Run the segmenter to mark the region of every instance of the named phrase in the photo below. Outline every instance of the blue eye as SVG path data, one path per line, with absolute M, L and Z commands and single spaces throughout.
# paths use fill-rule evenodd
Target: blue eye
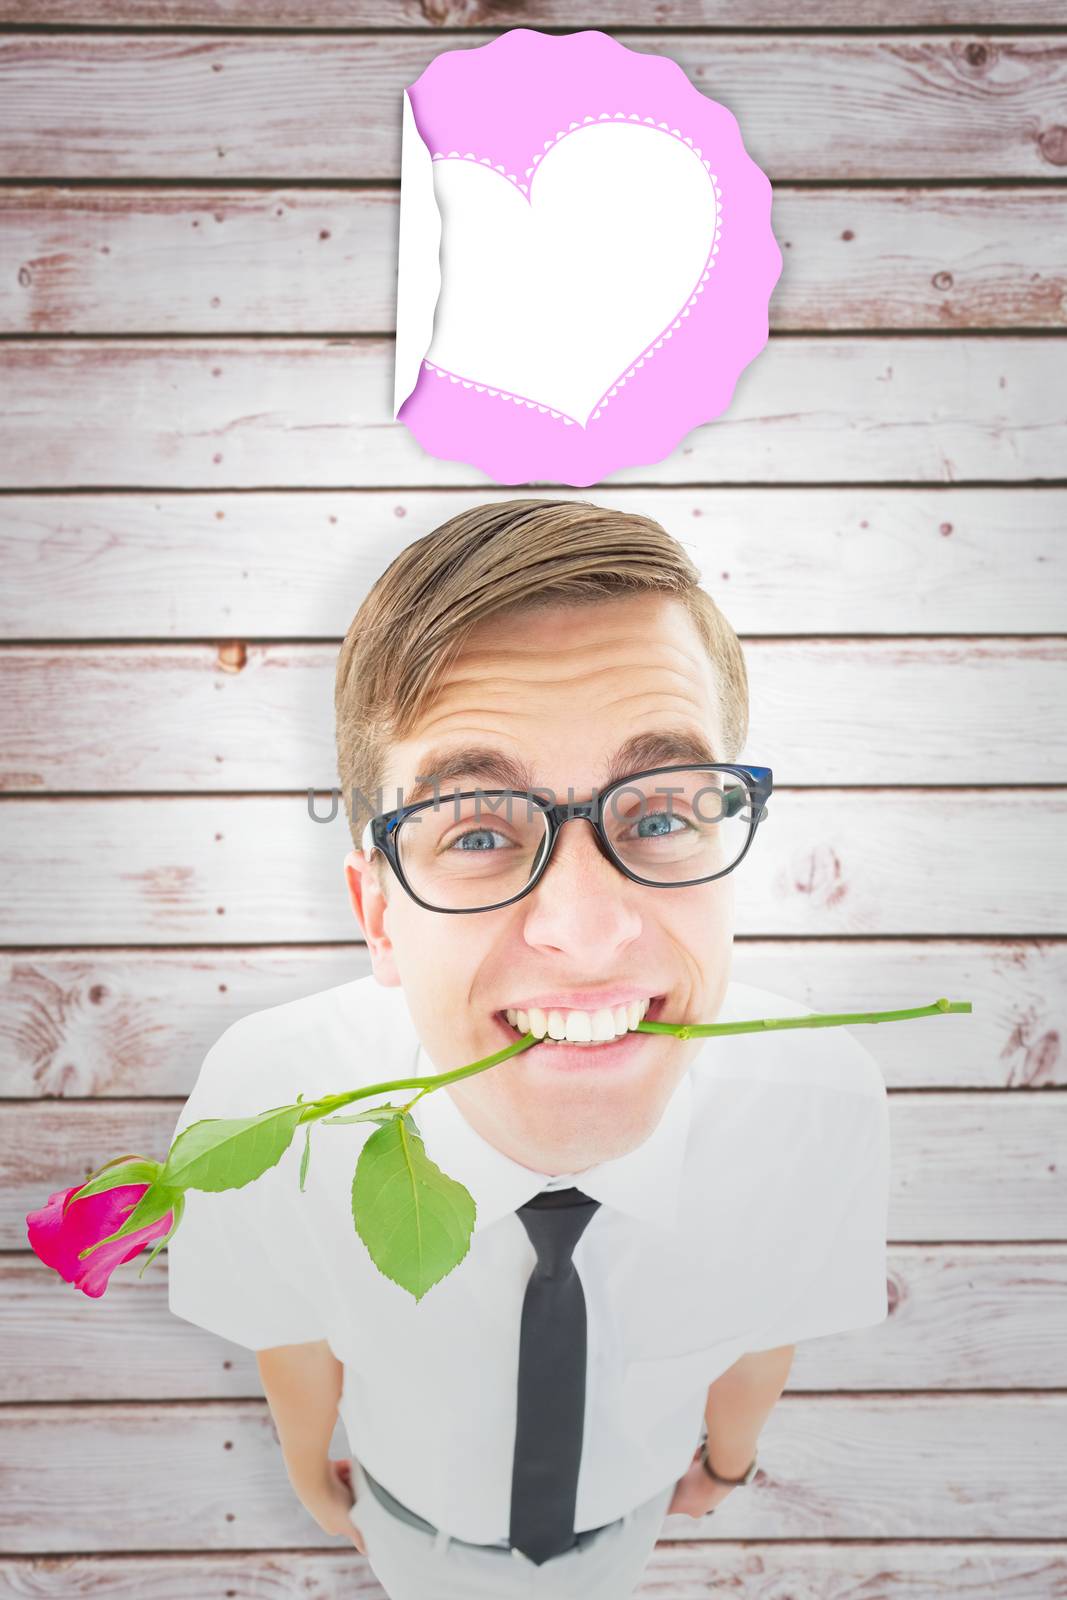
M 654 823 L 678 821 L 682 820 L 675 815 L 664 812 L 658 812 L 641 819 L 641 823 L 649 822 Z M 670 828 L 657 828 L 653 831 L 640 836 L 647 838 L 664 837 L 669 836 Z
M 456 838 L 448 848 L 452 849 L 459 845 L 463 845 L 466 841 L 479 836 L 486 838 L 490 837 L 503 838 L 504 836 L 494 830 L 483 828 L 469 830 Z M 457 853 L 496 853 L 486 850 L 485 846 L 480 845 L 468 850 L 461 850 Z

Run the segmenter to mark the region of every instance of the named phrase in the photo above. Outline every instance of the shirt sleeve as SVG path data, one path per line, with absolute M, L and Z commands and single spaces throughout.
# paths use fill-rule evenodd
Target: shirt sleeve
M 186 1192 L 184 1214 L 167 1247 L 169 1308 L 175 1315 L 251 1350 L 324 1339 L 327 1335 L 311 1242 L 296 1208 L 310 1201 L 299 1189 L 299 1165 L 304 1133 L 298 1132 L 276 1166 L 242 1188 L 214 1193 L 191 1189 Z M 192 1123 L 206 1117 L 246 1116 L 281 1102 L 265 1088 L 259 1098 L 239 1089 L 237 1079 L 246 1079 L 231 1036 L 240 1024 L 233 1024 L 207 1053 L 196 1084 L 179 1117 L 171 1140 Z
M 841 1116 L 833 1145 L 818 1153 L 808 1203 L 798 1208 L 797 1226 L 791 1229 L 780 1264 L 777 1312 L 748 1347 L 753 1350 L 769 1349 L 815 1337 L 875 1325 L 888 1315 L 887 1258 L 890 1152 L 888 1101 L 883 1081 L 880 1091 L 847 1097 L 851 1104 L 848 1115 Z

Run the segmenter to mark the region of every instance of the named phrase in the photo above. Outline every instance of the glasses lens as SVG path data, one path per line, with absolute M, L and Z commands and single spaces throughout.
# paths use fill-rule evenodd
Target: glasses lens
M 520 895 L 542 864 L 548 837 L 547 820 L 530 796 L 514 790 L 443 796 L 406 816 L 397 831 L 396 846 L 401 868 L 414 893 L 428 905 L 445 910 L 485 910 Z M 743 853 L 750 834 L 755 798 L 743 777 L 734 773 L 689 768 L 653 772 L 608 793 L 602 821 L 609 844 L 623 866 L 645 882 L 666 886 L 701 881 L 729 871 Z
M 709 878 L 728 871 L 742 855 L 750 834 L 755 798 L 745 780 L 739 774 L 695 768 L 651 773 L 611 791 L 606 797 L 603 820 L 605 832 L 616 855 L 631 872 L 648 882 L 665 885 L 678 884 Z
M 415 893 L 429 905 L 445 909 L 475 910 L 495 906 L 521 893 L 539 867 L 547 844 L 547 824 L 543 811 L 533 805 L 529 796 L 518 792 L 481 792 L 470 795 L 443 796 L 405 817 L 397 833 L 397 853 L 404 874 Z

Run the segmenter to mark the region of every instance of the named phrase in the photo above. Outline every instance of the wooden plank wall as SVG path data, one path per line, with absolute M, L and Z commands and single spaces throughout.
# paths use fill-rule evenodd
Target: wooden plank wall
M 366 588 L 399 548 L 466 504 L 510 496 L 461 464 L 426 457 L 390 413 L 401 92 L 439 51 L 481 44 L 505 27 L 603 28 L 639 50 L 666 53 L 738 116 L 749 151 L 771 177 L 784 272 L 771 304 L 772 337 L 721 421 L 696 429 L 667 460 L 580 495 L 653 514 L 686 542 L 746 643 L 754 703 L 747 758 L 773 765 L 779 788 L 739 896 L 736 974 L 822 1009 L 971 997 L 974 1016 L 865 1032 L 890 1084 L 893 1140 L 890 1317 L 879 1329 L 804 1345 L 763 1438 L 764 1474 L 717 1517 L 658 1547 L 640 1592 L 687 1600 L 707 1595 L 1043 1600 L 1067 1593 L 1067 1062 L 1064 1058 L 1067 615 L 1067 13 L 1061 0 L 695 0 L 481 3 L 477 0 L 4 0 L 0 7 L 0 366 L 3 384 L 0 813 L 4 1361 L 0 1362 L 0 1593 L 40 1596 L 382 1595 L 363 1558 L 322 1535 L 291 1495 L 251 1355 L 168 1316 L 165 1255 L 140 1282 L 129 1267 L 93 1305 L 53 1278 L 26 1249 L 24 1212 L 120 1150 L 162 1151 L 206 1048 L 234 1017 L 368 971 L 343 888 L 344 825 L 311 826 L 305 791 L 334 785 L 330 684 L 337 645 Z

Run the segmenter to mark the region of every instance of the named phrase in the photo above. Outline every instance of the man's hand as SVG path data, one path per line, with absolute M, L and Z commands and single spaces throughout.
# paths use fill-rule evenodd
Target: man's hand
M 695 1518 L 701 1517 L 717 1507 L 732 1491 L 735 1486 L 716 1483 L 709 1478 L 701 1462 L 701 1447 L 697 1446 L 688 1471 L 677 1481 L 672 1499 L 666 1514 L 687 1514 Z
M 327 1477 L 316 1491 L 297 1494 L 302 1503 L 324 1532 L 349 1538 L 361 1553 L 366 1554 L 365 1542 L 361 1531 L 351 1519 L 351 1508 L 357 1500 L 352 1485 L 352 1471 L 350 1458 L 329 1459 Z
M 784 1388 L 795 1351 L 793 1344 L 744 1354 L 709 1386 L 705 1416 L 709 1452 L 720 1465 L 750 1459 L 765 1421 Z M 698 1445 L 688 1470 L 677 1482 L 667 1514 L 685 1513 L 695 1518 L 714 1510 L 737 1485 L 723 1485 L 711 1479 L 700 1462 L 701 1449 Z M 725 1467 L 733 1475 L 741 1476 L 745 1468 L 741 1464 Z
M 352 1523 L 349 1512 L 355 1501 L 352 1483 L 352 1465 L 350 1459 L 329 1459 L 327 1454 L 338 1414 L 338 1403 L 343 1385 L 343 1366 L 325 1339 L 265 1348 L 255 1353 L 268 1404 L 280 1441 L 284 1463 L 294 1493 L 323 1531 L 350 1539 L 361 1553 L 366 1553 L 362 1532 Z

